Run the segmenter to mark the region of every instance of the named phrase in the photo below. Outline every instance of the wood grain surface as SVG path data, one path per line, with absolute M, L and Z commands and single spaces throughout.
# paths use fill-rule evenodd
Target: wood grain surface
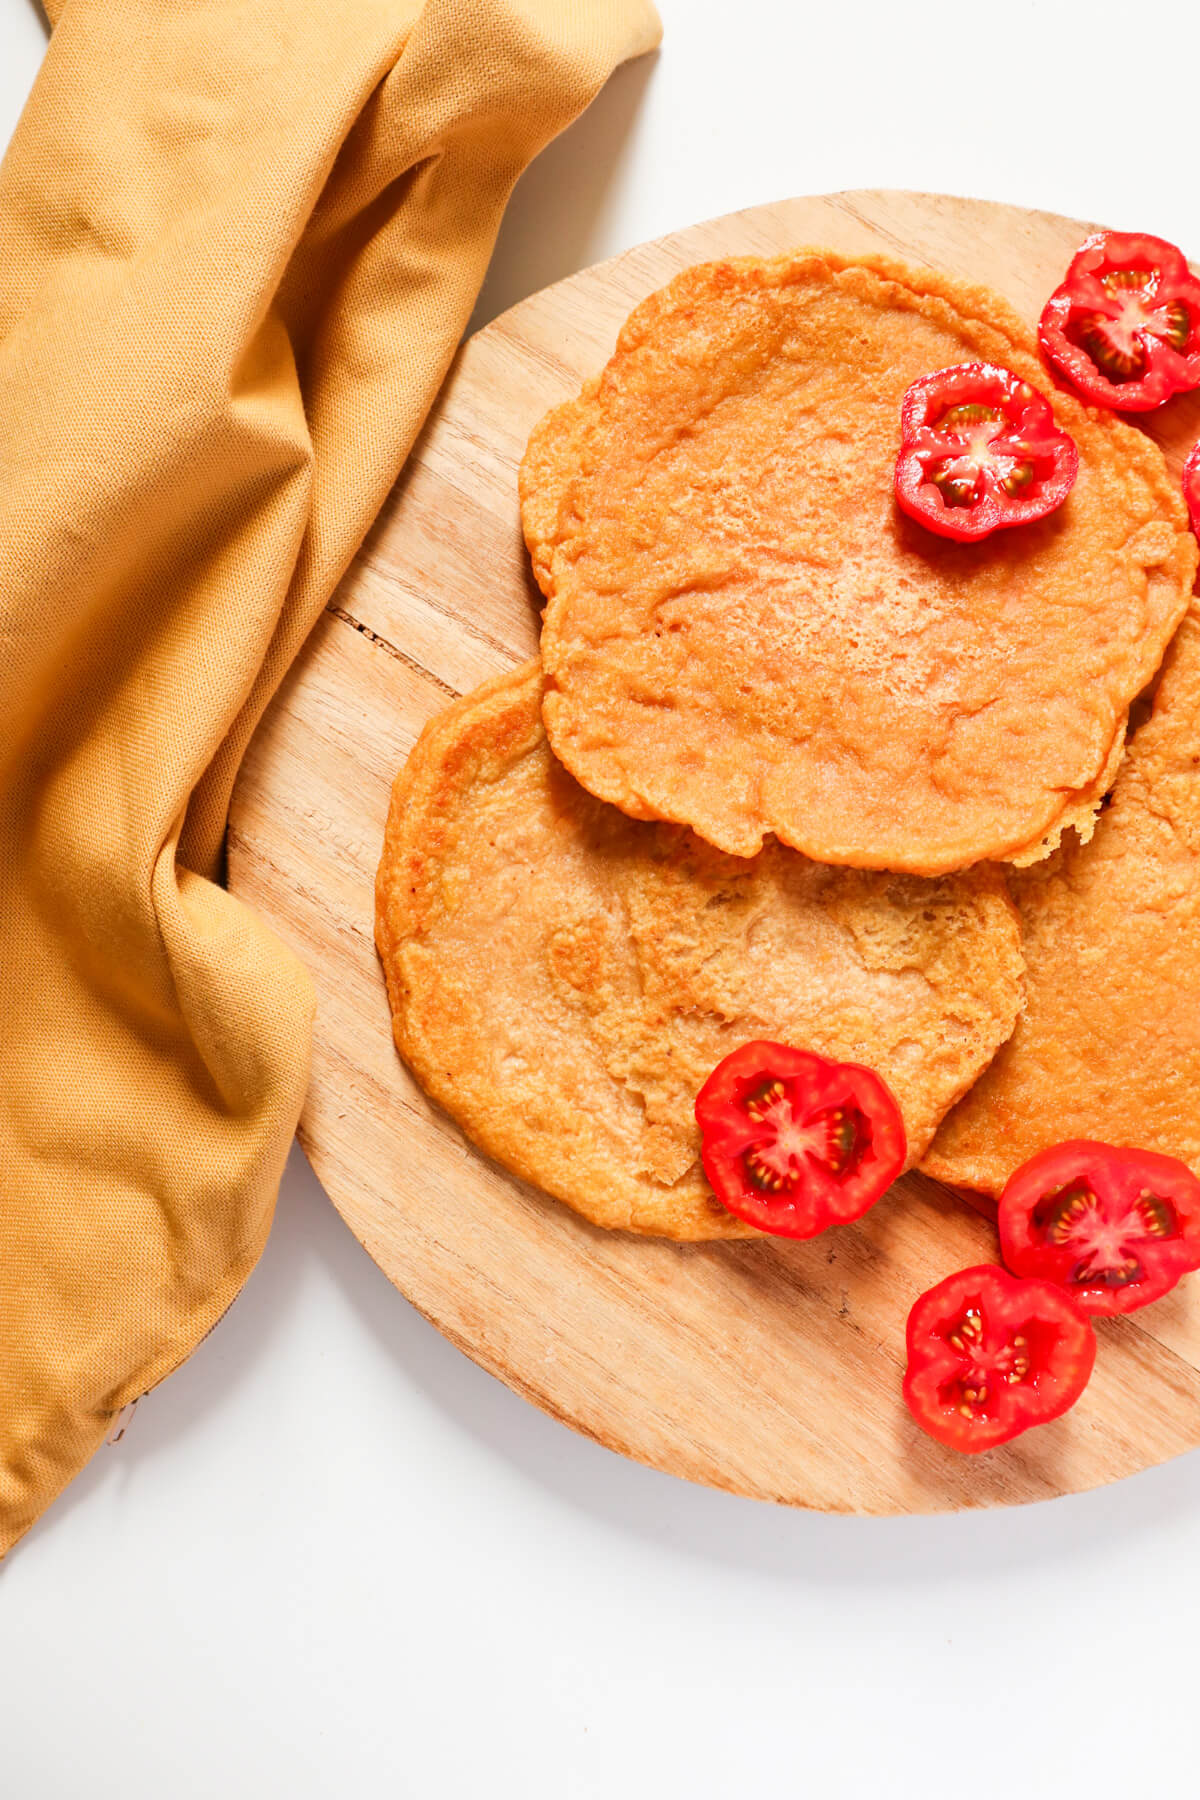
M 373 885 L 392 778 L 424 722 L 455 696 L 536 652 L 539 598 L 528 572 L 519 529 L 515 474 L 531 425 L 604 363 L 628 310 L 691 261 L 819 244 L 850 254 L 886 252 L 994 286 L 1032 322 L 1088 227 L 1056 216 L 941 196 L 875 191 L 785 201 L 695 226 L 567 279 L 519 304 L 465 344 L 403 476 L 255 737 L 235 795 L 229 834 L 229 885 L 260 909 L 313 971 L 319 1002 L 313 1079 L 299 1133 L 317 1174 L 354 1233 L 403 1294 L 473 1359 L 540 1407 L 612 1448 L 678 1475 L 743 1493 L 826 1510 L 895 1514 L 1025 1502 L 1114 1480 L 1200 1443 L 1200 1276 L 1135 1318 L 1099 1322 L 1100 1353 L 1091 1387 L 1072 1414 L 982 1458 L 957 1457 L 918 1432 L 900 1399 L 905 1314 L 918 1292 L 957 1268 L 997 1256 L 993 1225 L 959 1197 L 916 1175 L 905 1178 L 860 1223 L 810 1242 L 679 1246 L 598 1231 L 483 1158 L 418 1089 L 393 1049 L 384 984 L 373 946 Z M 1151 425 L 1176 467 L 1200 431 L 1200 400 L 1174 401 Z

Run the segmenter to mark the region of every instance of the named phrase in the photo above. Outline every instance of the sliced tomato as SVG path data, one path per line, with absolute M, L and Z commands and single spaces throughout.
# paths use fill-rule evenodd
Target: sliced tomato
M 1147 234 L 1100 232 L 1088 238 L 1073 258 L 1063 281 L 1042 310 L 1038 338 L 1044 354 L 1087 400 L 1106 407 L 1137 411 L 1155 408 L 1174 393 L 1200 387 L 1200 281 L 1191 272 L 1181 251 L 1169 242 Z
M 983 1451 L 1002 1444 L 1031 1427 L 1058 1418 L 1075 1403 L 1090 1378 L 1097 1350 L 1089 1320 L 1060 1288 L 1044 1281 L 1018 1279 L 997 1266 L 985 1265 L 956 1273 L 922 1295 L 912 1307 L 907 1323 L 907 1365 L 903 1387 L 906 1403 L 921 1428 L 950 1448 L 966 1452 Z
M 1063 503 L 1076 479 L 1079 457 L 1073 440 L 1056 425 L 1050 404 L 1043 395 L 1011 371 L 996 365 L 966 362 L 917 379 L 906 392 L 901 411 L 901 443 L 895 470 L 895 495 L 901 510 L 938 534 L 963 542 L 982 539 L 997 529 L 1016 526 L 1048 515 Z
M 695 1114 L 701 1132 L 703 1168 L 717 1198 L 728 1210 L 762 1230 L 787 1237 L 808 1238 L 831 1226 L 859 1218 L 885 1191 L 906 1165 L 907 1143 L 901 1112 L 890 1090 L 872 1070 L 779 1043 L 758 1040 L 743 1045 L 718 1064 L 696 1097 Z
M 1183 486 L 1184 496 L 1188 506 L 1193 532 L 1200 538 L 1200 443 L 1196 443 L 1185 462 L 1183 470 Z
M 1013 1174 L 1001 1195 L 998 1218 L 1003 1259 L 1014 1273 L 1056 1282 L 1089 1314 L 1129 1313 L 1168 1292 L 1186 1272 L 1200 1267 L 1200 1181 L 1185 1164 L 1166 1155 L 1075 1139 L 1039 1152 Z

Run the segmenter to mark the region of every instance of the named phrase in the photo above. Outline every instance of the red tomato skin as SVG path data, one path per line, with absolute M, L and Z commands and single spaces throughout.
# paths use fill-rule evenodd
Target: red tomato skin
M 1087 1313 L 1104 1317 L 1129 1313 L 1165 1295 L 1187 1273 L 1200 1267 L 1200 1181 L 1182 1161 L 1153 1152 L 1110 1146 L 1094 1140 L 1070 1140 L 1039 1152 L 1011 1175 L 999 1200 L 998 1215 L 1002 1257 L 1014 1274 L 1055 1282 Z M 1181 1228 L 1179 1235 L 1165 1240 L 1145 1239 L 1140 1253 L 1146 1272 L 1142 1279 L 1121 1287 L 1081 1284 L 1070 1277 L 1079 1257 L 1079 1249 L 1047 1243 L 1035 1223 L 1035 1208 L 1047 1195 L 1083 1177 L 1105 1198 L 1130 1201 L 1147 1182 L 1173 1206 Z
M 752 1040 L 725 1057 L 709 1075 L 696 1098 L 695 1114 L 701 1133 L 701 1164 L 716 1197 L 729 1212 L 771 1235 L 805 1239 L 862 1216 L 902 1172 L 907 1162 L 907 1140 L 900 1108 L 882 1079 L 863 1065 L 839 1063 L 814 1052 L 766 1040 Z M 865 1169 L 845 1182 L 814 1168 L 808 1191 L 790 1197 L 756 1190 L 739 1177 L 742 1156 L 750 1136 L 739 1108 L 746 1092 L 761 1085 L 767 1075 L 806 1084 L 812 1112 L 847 1099 L 860 1107 L 871 1123 L 870 1159 Z
M 1192 531 L 1200 538 L 1200 443 L 1196 443 L 1184 463 L 1182 479 L 1184 496 L 1188 506 Z
M 920 1296 L 910 1311 L 906 1331 L 907 1362 L 902 1391 L 911 1414 L 924 1431 L 952 1450 L 975 1455 L 1004 1444 L 1032 1427 L 1058 1419 L 1075 1404 L 1091 1377 L 1097 1347 L 1090 1321 L 1061 1288 L 1048 1282 L 1018 1279 L 996 1265 L 981 1265 L 955 1273 Z M 945 1334 L 972 1302 L 980 1302 L 989 1324 L 1042 1337 L 1046 1365 L 1029 1381 L 999 1387 L 993 1417 L 966 1418 L 943 1390 L 961 1376 L 965 1361 L 948 1343 Z
M 1152 410 L 1174 394 L 1200 386 L 1200 285 L 1177 246 L 1149 234 L 1102 232 L 1089 236 L 1074 257 L 1063 280 L 1043 309 L 1038 333 L 1041 352 L 1087 401 L 1122 412 Z M 1082 312 L 1102 311 L 1111 304 L 1100 278 L 1107 271 L 1132 268 L 1158 269 L 1164 298 L 1183 301 L 1191 315 L 1188 339 L 1181 353 L 1159 338 L 1147 350 L 1147 370 L 1140 381 L 1112 382 L 1085 349 L 1069 336 L 1073 318 Z
M 1056 510 L 1068 496 L 1078 474 L 1078 450 L 1073 440 L 1056 425 L 1050 404 L 1042 394 L 1009 370 L 993 364 L 968 363 L 937 371 L 916 380 L 906 391 L 901 411 L 901 442 L 894 473 L 894 495 L 902 512 L 938 535 L 963 543 L 980 541 L 997 530 L 1027 524 Z M 1011 497 L 986 477 L 981 477 L 982 496 L 969 506 L 947 505 L 926 472 L 927 464 L 937 459 L 936 421 L 948 404 L 976 400 L 1001 409 L 1015 436 L 1028 437 L 1038 446 L 1039 472 L 1028 494 Z

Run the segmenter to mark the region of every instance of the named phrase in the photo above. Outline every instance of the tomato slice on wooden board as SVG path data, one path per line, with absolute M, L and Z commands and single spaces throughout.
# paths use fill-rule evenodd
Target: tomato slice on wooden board
M 909 1409 L 922 1429 L 952 1449 L 970 1453 L 992 1449 L 1034 1426 L 1058 1418 L 1072 1406 L 1089 1382 L 1097 1349 L 1090 1322 L 1062 1289 L 1044 1281 L 1018 1279 L 997 1266 L 985 1265 L 956 1273 L 922 1295 L 912 1307 L 907 1324 L 907 1366 L 902 1390 Z
M 1188 455 L 1183 468 L 1183 493 L 1188 506 L 1193 532 L 1200 538 L 1200 443 L 1197 443 Z
M 1050 404 L 1043 395 L 1011 371 L 996 365 L 966 362 L 917 379 L 906 392 L 901 411 L 901 444 L 895 468 L 895 495 L 901 510 L 937 534 L 963 542 L 977 541 L 1000 529 L 1042 518 L 1062 505 L 1079 472 L 1075 442 L 1056 425 Z
M 803 1239 L 862 1216 L 906 1166 L 907 1142 L 901 1111 L 886 1084 L 871 1070 L 775 1042 L 758 1040 L 743 1045 L 720 1062 L 701 1088 L 695 1104 L 704 1170 L 718 1200 L 731 1212 L 765 1232 Z
M 1039 325 L 1039 340 L 1043 353 L 1087 400 L 1111 408 L 1140 412 L 1157 406 L 1175 393 L 1200 387 L 1200 280 L 1192 274 L 1181 251 L 1170 242 L 1145 234 L 1102 232 L 1088 238 L 1073 258 L 1065 277 L 1044 308 Z
M 1090 1140 L 1071 1140 L 1038 1153 L 1011 1176 L 999 1201 L 998 1221 L 1004 1262 L 1015 1274 L 1057 1282 L 1085 1312 L 1108 1315 L 1130 1312 L 1166 1294 L 1185 1273 L 1200 1267 L 1200 1181 L 1182 1161 L 1149 1151 L 1113 1147 Z

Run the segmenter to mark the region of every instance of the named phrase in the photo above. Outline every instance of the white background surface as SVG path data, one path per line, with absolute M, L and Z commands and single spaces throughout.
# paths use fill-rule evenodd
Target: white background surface
M 102 1453 L 0 1569 L 0 1794 L 22 1800 L 254 1800 L 374 1797 L 671 1800 L 968 1796 L 1176 1795 L 1196 1792 L 1196 1618 L 1200 1611 L 1200 1455 L 1096 1493 L 1006 1514 L 878 1521 L 793 1514 L 691 1487 L 621 1461 L 542 1416 L 463 1359 L 405 1304 L 360 1250 L 295 1152 L 268 1250 L 241 1299 L 185 1368 L 140 1404 L 123 1441 Z M 661 0 L 667 37 L 659 57 L 618 75 L 587 118 L 550 149 L 518 189 L 478 313 L 480 321 L 553 278 L 691 220 L 785 195 L 860 185 L 924 187 L 1010 200 L 1155 231 L 1197 248 L 1195 0 L 1160 0 L 1153 12 L 1017 0 L 1000 7 L 751 0 Z M 0 132 L 10 134 L 44 47 L 29 0 L 0 0 Z

